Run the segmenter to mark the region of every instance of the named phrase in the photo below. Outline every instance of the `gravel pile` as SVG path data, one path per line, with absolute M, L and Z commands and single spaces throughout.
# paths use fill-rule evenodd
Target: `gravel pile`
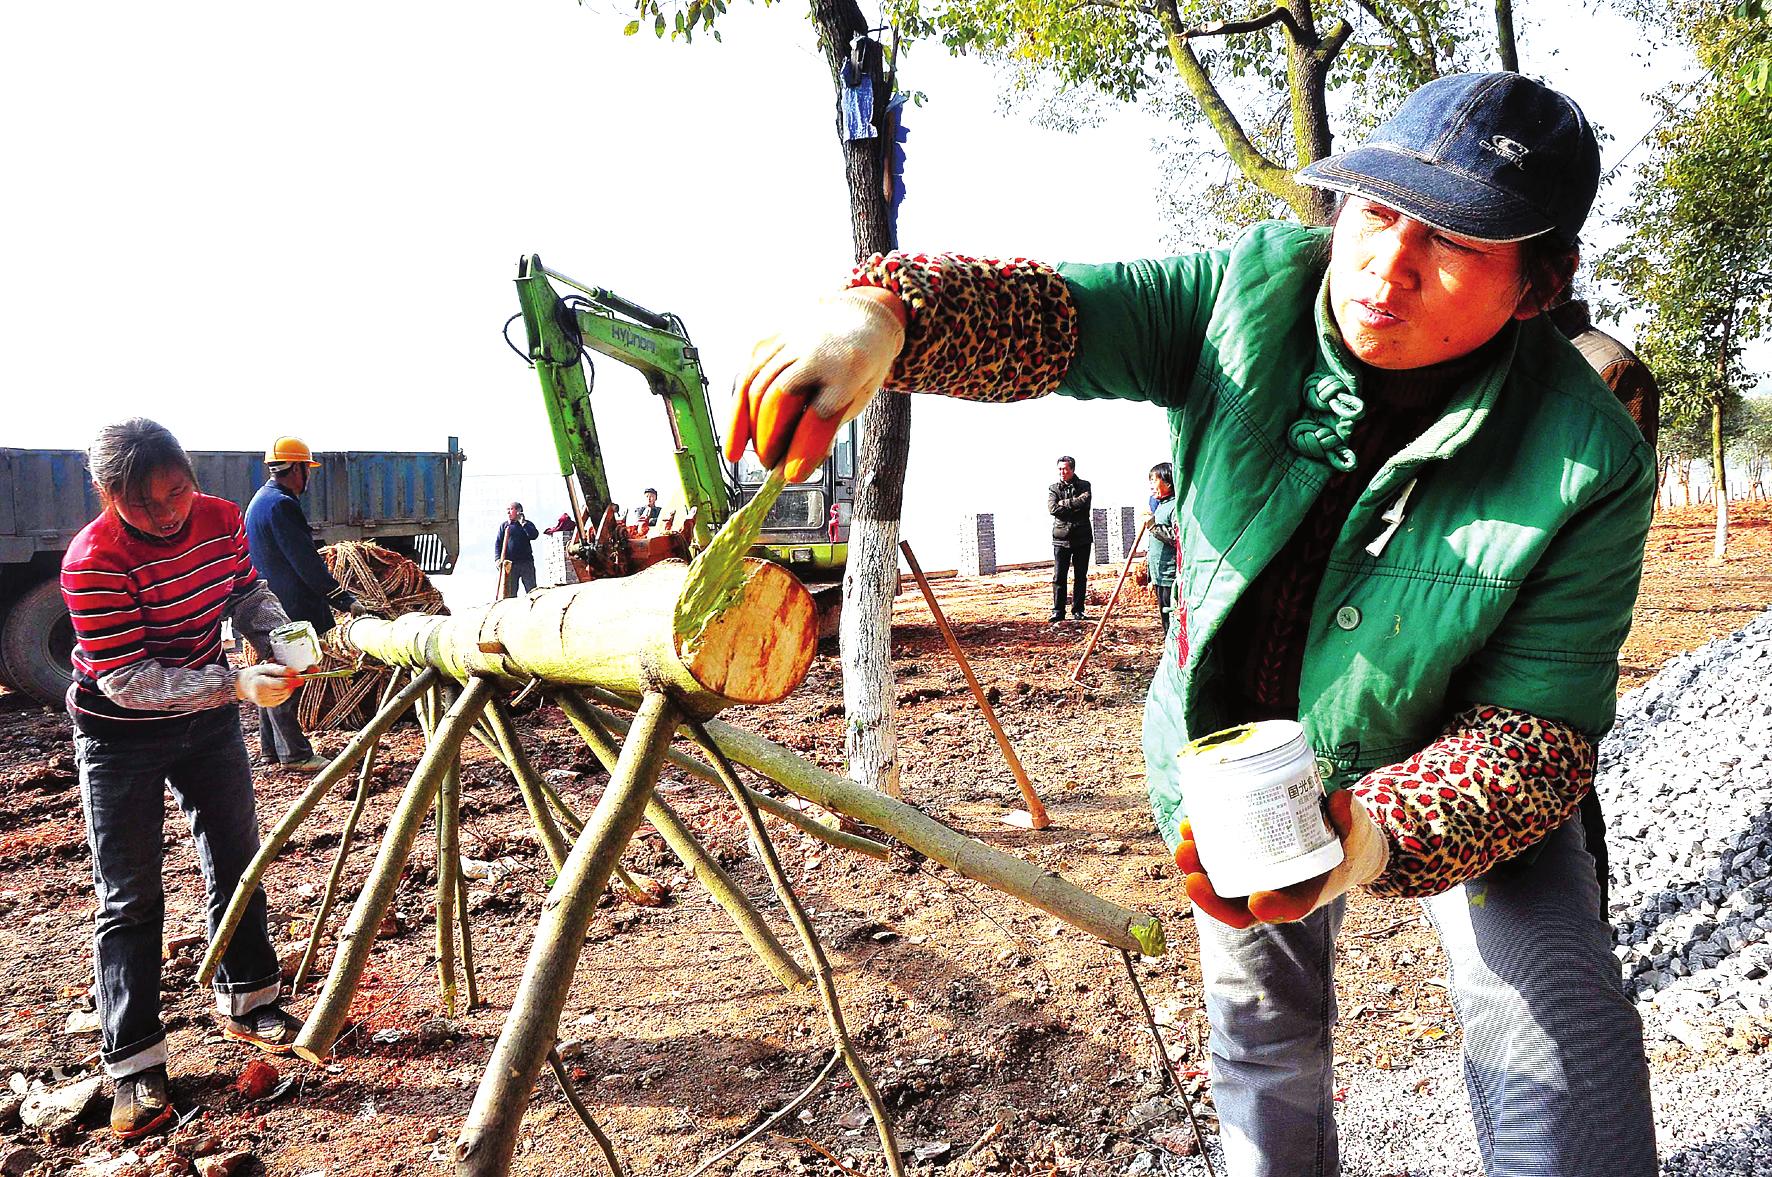
M 1772 1017 L 1772 611 L 1736 632 L 1671 661 L 1654 679 L 1621 700 L 1617 724 L 1600 748 L 1598 787 L 1607 820 L 1612 882 L 1611 913 L 1625 983 L 1639 1004 L 1652 1042 L 1659 1033 L 1698 1048 L 1711 1038 L 1757 1035 L 1753 1023 Z

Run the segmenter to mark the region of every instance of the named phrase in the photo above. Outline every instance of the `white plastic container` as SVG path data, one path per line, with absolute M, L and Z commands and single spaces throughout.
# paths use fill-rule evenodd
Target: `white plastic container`
M 296 621 L 277 628 L 270 633 L 272 660 L 294 671 L 303 671 L 321 663 L 322 655 L 318 633 L 309 621 Z
M 1323 807 L 1324 789 L 1302 727 L 1297 722 L 1276 720 L 1243 725 L 1198 738 L 1178 753 L 1184 808 L 1194 830 L 1197 851 L 1216 892 L 1225 897 L 1244 897 L 1257 890 L 1273 890 L 1312 878 L 1343 862 L 1343 846 L 1325 820 Z

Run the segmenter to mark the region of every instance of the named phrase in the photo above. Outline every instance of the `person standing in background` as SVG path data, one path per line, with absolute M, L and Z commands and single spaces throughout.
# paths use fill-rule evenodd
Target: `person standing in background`
M 300 499 L 307 488 L 311 469 L 321 466 L 301 438 L 285 436 L 277 438 L 264 455 L 270 476 L 251 499 L 245 514 L 246 535 L 253 567 L 268 584 L 290 619 L 309 621 L 321 636 L 334 627 L 334 610 L 361 615 L 367 610 L 337 582 L 316 548 Z M 319 772 L 328 762 L 317 754 L 299 725 L 299 692 L 274 707 L 259 707 L 260 762 L 303 773 Z
M 1066 454 L 1057 459 L 1058 480 L 1048 488 L 1048 510 L 1053 519 L 1052 540 L 1054 553 L 1053 600 L 1050 622 L 1056 624 L 1064 619 L 1067 574 L 1075 579 L 1071 594 L 1071 617 L 1077 620 L 1085 619 L 1088 568 L 1093 554 L 1093 539 L 1091 522 L 1092 492 L 1091 483 L 1075 476 L 1075 459 Z
M 1659 396 L 1655 377 L 1637 355 L 1620 341 L 1594 326 L 1586 300 L 1570 298 L 1549 309 L 1547 315 L 1551 323 L 1573 344 L 1628 411 L 1651 449 L 1655 450 L 1658 434 Z
M 1163 638 L 1167 639 L 1172 615 L 1177 553 L 1177 534 L 1172 463 L 1162 462 L 1152 467 L 1149 473 L 1149 484 L 1154 505 L 1146 563 L 1151 585 L 1157 600 Z
M 507 520 L 500 525 L 496 536 L 494 549 L 498 554 L 500 569 L 500 598 L 515 597 L 520 583 L 523 592 L 535 590 L 537 582 L 532 542 L 540 536 L 535 524 L 524 517 L 523 504 L 513 501 L 507 508 Z

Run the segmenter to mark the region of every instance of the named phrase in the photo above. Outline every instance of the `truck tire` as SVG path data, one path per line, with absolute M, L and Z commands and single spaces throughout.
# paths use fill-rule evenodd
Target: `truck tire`
M 56 578 L 52 577 L 35 585 L 17 598 L 0 622 L 0 661 L 8 684 L 50 706 L 59 706 L 72 679 L 71 656 L 74 644 L 73 628 Z

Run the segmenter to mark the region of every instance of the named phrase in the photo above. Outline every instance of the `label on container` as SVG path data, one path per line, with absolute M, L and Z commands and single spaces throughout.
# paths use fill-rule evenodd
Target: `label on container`
M 1319 808 L 1323 790 L 1313 766 L 1307 776 L 1289 781 L 1272 781 L 1242 795 L 1244 829 L 1248 841 L 1242 851 L 1265 861 L 1279 861 L 1316 851 L 1336 838 L 1323 820 Z
M 1287 721 L 1268 721 L 1219 732 L 1192 742 L 1179 756 L 1184 807 L 1192 826 L 1199 860 L 1220 896 L 1235 897 L 1287 886 L 1328 870 L 1342 860 L 1342 847 L 1322 812 L 1323 785 L 1301 726 Z

